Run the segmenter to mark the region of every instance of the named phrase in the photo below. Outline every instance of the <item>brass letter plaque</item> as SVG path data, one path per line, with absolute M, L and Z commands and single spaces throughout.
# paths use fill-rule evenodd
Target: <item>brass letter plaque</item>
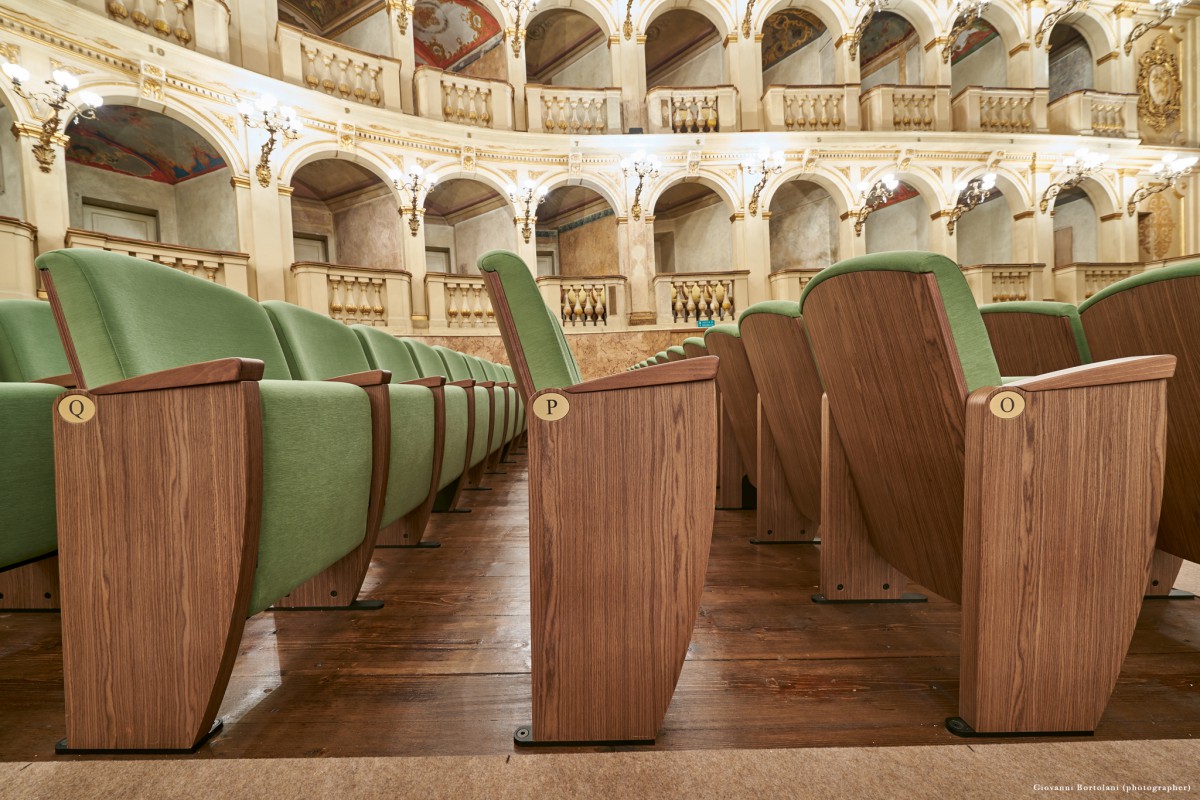
M 96 408 L 93 400 L 89 397 L 81 395 L 68 395 L 58 402 L 58 413 L 65 421 L 75 424 L 87 422 L 95 416 Z
M 565 417 L 570 409 L 570 403 L 564 395 L 556 393 L 548 393 L 537 396 L 532 402 L 535 416 L 544 421 L 556 421 Z
M 997 417 L 1005 419 L 1017 417 L 1022 414 L 1025 408 L 1025 400 L 1021 394 L 1010 391 L 1005 391 L 993 396 L 989 405 L 991 412 Z

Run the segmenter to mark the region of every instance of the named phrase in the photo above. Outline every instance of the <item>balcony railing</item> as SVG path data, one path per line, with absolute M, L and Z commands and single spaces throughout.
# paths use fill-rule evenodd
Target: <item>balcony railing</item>
M 394 333 L 411 333 L 411 275 L 404 270 L 332 264 L 320 262 L 295 262 L 291 267 L 298 304 L 348 324 L 363 324 L 387 329 Z
M 777 131 L 818 131 L 859 130 L 859 105 L 857 99 L 857 87 L 816 85 L 810 86 L 795 86 L 774 85 L 768 86 L 761 100 L 768 130 Z
M 37 233 L 36 227 L 25 221 L 9 217 L 0 217 L 0 298 L 15 298 L 30 299 L 37 295 L 37 275 L 34 263 Z
M 730 85 L 709 87 L 656 87 L 647 92 L 648 122 L 649 133 L 701 133 L 738 131 L 737 102 L 737 88 Z
M 748 295 L 748 270 L 719 272 L 658 274 L 653 280 L 658 324 L 684 324 L 697 325 L 708 322 L 716 324 L 736 322 L 737 314 Z
M 531 85 L 526 86 L 526 104 L 529 131 L 575 135 L 600 134 L 618 134 L 622 132 L 620 90 L 615 88 L 601 89 Z
M 1049 132 L 1057 134 L 1088 135 L 1121 138 L 1138 138 L 1137 96 L 1133 94 L 1104 93 L 1091 90 L 1080 90 L 1058 98 L 1048 105 Z
M 370 106 L 401 109 L 400 79 L 400 61 L 372 54 L 310 34 L 290 25 L 279 22 L 276 35 L 279 46 L 283 74 L 285 79 L 345 100 L 351 100 Z
M 69 228 L 65 240 L 65 247 L 92 248 L 121 253 L 168 266 L 198 277 L 226 286 L 248 295 L 248 263 L 250 256 L 245 253 L 214 250 L 167 243 L 152 242 L 116 236 L 100 232 Z
M 198 51 L 228 61 L 230 11 L 223 0 L 72 0 L 76 5 L 90 10 L 131 27 L 154 35 L 160 40 Z
M 571 277 L 559 276 L 543 276 L 536 279 L 543 298 L 549 308 L 557 308 L 564 328 L 569 329 L 594 328 L 612 330 L 622 330 L 627 326 L 628 314 L 626 306 L 626 277 L 617 275 Z
M 1044 264 L 983 264 L 962 267 L 962 271 L 978 304 L 1015 301 L 1040 300 L 1044 299 L 1043 286 Z
M 949 130 L 950 124 L 949 87 L 878 85 L 860 95 L 860 108 L 865 130 L 875 131 L 898 131 Z
M 1112 262 L 1108 263 L 1082 262 L 1055 266 L 1053 270 L 1055 285 L 1055 296 L 1058 301 L 1078 304 L 1115 282 L 1143 272 L 1143 265 L 1136 262 Z
M 482 275 L 457 275 L 430 272 L 426 276 L 426 287 L 428 298 L 429 322 L 431 330 L 446 329 L 496 329 L 495 314 Z
M 822 267 L 800 268 L 788 268 L 775 271 L 768 275 L 772 300 L 784 300 L 798 302 L 804 289 L 812 278 L 821 271 Z
M 506 82 L 475 78 L 448 72 L 426 66 L 418 66 L 414 73 L 414 96 L 418 114 L 422 117 L 447 121 L 476 127 L 509 130 L 513 130 L 513 88 Z
M 956 131 L 1010 133 L 1043 133 L 1047 131 L 1047 91 L 1043 89 L 1010 89 L 984 88 L 973 86 L 962 90 L 952 100 L 953 127 Z

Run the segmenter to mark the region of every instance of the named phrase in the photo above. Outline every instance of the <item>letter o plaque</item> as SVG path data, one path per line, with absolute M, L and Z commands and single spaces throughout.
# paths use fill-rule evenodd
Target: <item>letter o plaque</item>
M 556 421 L 562 419 L 569 413 L 570 405 L 566 397 L 562 394 L 551 392 L 537 396 L 532 402 L 534 414 L 539 419 L 546 421 Z
M 77 424 L 88 422 L 95 416 L 96 408 L 94 401 L 89 397 L 82 395 L 67 395 L 60 400 L 57 407 L 59 415 L 67 422 Z
M 994 416 L 1004 419 L 1014 418 L 1022 414 L 1025 408 L 1025 400 L 1021 394 L 1011 391 L 997 393 L 990 401 L 989 407 Z

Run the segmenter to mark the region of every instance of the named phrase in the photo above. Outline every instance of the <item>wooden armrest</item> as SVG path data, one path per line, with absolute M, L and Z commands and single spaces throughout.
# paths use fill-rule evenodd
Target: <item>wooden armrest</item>
M 477 383 L 471 379 L 462 380 L 451 382 L 445 385 L 450 386 L 465 388 L 473 388 Z
M 73 373 L 67 373 L 58 375 L 46 377 L 31 382 L 36 383 L 55 385 L 70 389 L 76 387 L 76 382 Z
M 495 381 L 484 381 L 478 382 L 475 385 L 482 388 L 488 389 L 492 388 L 497 385 Z
M 609 391 L 711 380 L 715 379 L 719 359 L 715 356 L 704 356 L 666 363 L 641 370 L 607 376 L 565 388 L 561 391 L 570 394 Z
M 409 385 L 422 386 L 430 388 L 436 388 L 446 385 L 446 379 L 442 376 L 433 376 L 431 377 L 425 377 L 402 382 L 401 385 Z
M 107 395 L 178 388 L 244 381 L 257 381 L 262 378 L 265 366 L 262 360 L 231 357 L 154 372 L 115 382 L 89 390 L 92 395 Z
M 349 374 L 327 379 L 328 382 L 339 382 L 348 383 L 356 386 L 363 387 L 381 385 L 390 383 L 392 373 L 388 370 L 369 370 L 362 372 Z
M 1005 388 L 1015 388 L 1026 392 L 1047 391 L 1171 378 L 1175 373 L 1176 358 L 1173 354 L 1122 358 L 1070 368 L 1023 379 L 1005 385 Z

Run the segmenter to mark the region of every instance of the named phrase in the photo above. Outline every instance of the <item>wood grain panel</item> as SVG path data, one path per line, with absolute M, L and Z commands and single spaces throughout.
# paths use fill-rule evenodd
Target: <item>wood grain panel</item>
M 1008 377 L 1038 375 L 1079 365 L 1081 361 L 1069 318 L 1030 313 L 997 312 L 982 314 L 1001 375 Z
M 722 335 L 711 335 L 704 340 L 711 356 L 718 356 L 717 382 L 721 395 L 723 407 L 732 426 L 732 435 L 737 447 L 740 460 L 752 484 L 757 485 L 757 399 L 758 391 L 742 340 L 734 336 Z
M 785 478 L 784 469 L 773 434 L 767 423 L 759 395 L 757 406 L 757 475 L 758 481 L 756 497 L 756 543 L 776 543 L 814 541 L 817 534 L 817 523 L 802 513 L 796 506 Z
M 58 560 L 57 556 L 52 556 L 0 571 L 0 611 L 27 610 L 51 610 L 60 608 Z
M 734 430 L 734 426 L 729 416 L 724 399 L 718 392 L 717 408 L 719 416 L 716 431 L 718 458 L 717 497 L 716 507 L 720 509 L 742 509 L 746 502 L 743 489 L 743 477 L 748 478 L 748 472 L 742 461 Z
M 1151 561 L 1162 493 L 1167 421 L 1167 380 L 1157 380 L 1025 394 L 1024 413 L 1007 419 L 994 416 L 988 404 L 999 389 L 980 389 L 968 399 L 966 511 L 964 537 L 964 585 L 960 715 L 978 732 L 1089 731 L 1096 727 L 1115 685 L 1138 618 Z

